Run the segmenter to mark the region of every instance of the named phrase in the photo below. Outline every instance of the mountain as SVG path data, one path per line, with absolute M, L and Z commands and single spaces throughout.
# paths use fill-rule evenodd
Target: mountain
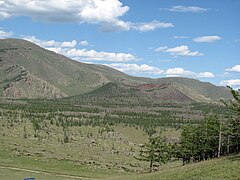
M 143 83 L 143 81 L 138 78 L 132 77 L 106 66 L 81 63 L 42 48 L 34 44 L 24 40 L 12 39 L 2 39 L 0 42 L 0 88 L 1 96 L 21 98 L 20 97 L 38 98 L 41 97 L 52 98 L 56 98 L 70 96 L 89 92 L 109 82 L 128 83 Z
M 222 98 L 228 99 L 232 97 L 226 87 L 219 87 L 212 84 L 194 79 L 176 77 L 174 78 L 164 78 L 154 79 L 130 76 L 107 66 L 82 63 L 70 59 L 64 56 L 42 48 L 37 45 L 27 41 L 18 39 L 0 39 L 0 96 L 5 97 L 24 98 L 22 97 L 33 98 L 59 98 L 73 96 L 73 98 L 85 97 L 103 97 L 107 98 L 111 97 L 127 99 L 139 99 L 144 102 L 153 101 L 210 101 L 216 101 Z

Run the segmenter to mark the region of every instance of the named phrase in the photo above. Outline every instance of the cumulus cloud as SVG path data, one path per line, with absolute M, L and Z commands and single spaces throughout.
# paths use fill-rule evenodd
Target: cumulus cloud
M 189 77 L 193 77 L 197 78 L 195 77 L 204 78 L 213 78 L 216 76 L 213 73 L 209 72 L 202 72 L 198 73 L 183 69 L 184 68 L 175 67 L 177 68 L 171 68 L 167 70 L 166 70 L 164 74 L 168 77 L 177 77 L 182 76 Z
M 119 18 L 118 17 L 122 16 L 129 10 L 129 6 L 124 6 L 120 1 L 116 0 L 109 0 L 105 1 L 101 0 L 70 0 L 72 1 L 66 0 L 29 0 L 7 0 L 1 1 L 0 12 L 2 13 L 0 17 L 2 18 L 7 18 L 13 16 L 29 16 L 35 19 L 38 19 L 53 22 L 89 22 L 93 23 L 98 22 L 112 22 Z
M 100 51 L 102 52 L 98 52 L 94 50 L 79 49 L 75 49 L 75 48 L 67 51 L 65 55 L 74 59 L 81 60 L 85 60 L 102 61 L 120 62 L 126 62 L 135 60 L 136 58 L 135 56 L 129 53 L 120 53 L 106 52 Z
M 34 36 L 27 36 L 25 37 L 24 38 L 24 39 L 39 45 L 40 46 L 46 48 L 54 47 L 55 48 L 72 48 L 76 46 L 77 45 L 77 41 L 76 40 L 70 41 L 59 42 L 52 40 L 42 40 L 38 39 Z
M 82 46 L 88 46 L 89 44 L 89 42 L 87 41 L 81 41 L 78 43 Z
M 160 75 L 164 75 L 167 77 L 183 77 L 202 78 L 213 78 L 216 76 L 211 72 L 202 72 L 198 73 L 187 70 L 184 69 L 179 67 L 171 68 L 164 70 L 157 67 L 146 65 L 148 64 L 137 65 L 139 64 L 133 64 L 117 63 L 113 63 L 111 64 L 104 64 L 106 65 L 113 68 L 126 73 L 133 74 L 143 74 Z
M 236 72 L 240 72 L 240 65 L 236 65 L 230 68 L 227 68 L 226 71 Z
M 126 22 L 120 19 L 124 14 L 129 11 L 129 7 L 124 5 L 118 0 L 57 0 L 17 0 L 6 0 L 4 1 L 0 1 L 0 19 L 5 19 L 10 17 L 19 16 L 27 16 L 37 20 L 51 22 L 60 22 L 81 23 L 100 24 L 102 30 L 106 31 L 125 30 L 123 31 L 135 30 L 143 32 L 151 31 L 160 28 L 164 28 L 173 27 L 173 23 L 169 23 L 154 21 L 147 23 L 138 23 Z
M 121 62 L 125 62 L 134 60 L 138 59 L 135 56 L 129 53 L 123 53 L 107 52 L 101 51 L 99 52 L 94 50 L 80 49 L 76 49 L 77 41 L 75 41 L 77 40 L 60 42 L 52 40 L 41 40 L 37 38 L 34 36 L 29 36 L 24 38 L 24 39 L 32 42 L 39 45 L 40 46 L 49 50 L 66 56 L 73 59 L 77 60 L 81 60 L 104 61 Z
M 228 80 L 224 80 L 220 82 L 220 86 L 221 85 L 227 86 L 225 85 L 232 86 L 240 86 L 240 79 L 232 79 Z
M 223 39 L 221 37 L 214 35 L 216 36 L 206 36 L 194 38 L 193 41 L 196 42 L 210 43 Z
M 171 68 L 167 70 L 166 70 L 165 74 L 168 76 L 183 76 L 181 75 L 186 76 L 192 76 L 195 74 L 193 72 L 185 70 L 182 68 Z
M 5 31 L 0 27 L 0 38 L 4 38 L 11 37 L 13 34 L 13 32 L 9 32 Z
M 204 54 L 197 51 L 190 51 L 188 47 L 189 46 L 183 45 L 179 46 L 173 48 L 169 48 L 166 46 L 159 47 L 154 50 L 157 52 L 167 52 L 171 54 L 169 55 L 178 56 L 200 56 L 204 55 Z
M 170 11 L 177 12 L 186 12 L 199 13 L 203 13 L 208 11 L 210 9 L 204 8 L 203 8 L 196 6 L 190 6 L 176 5 L 178 6 L 173 6 L 170 8 L 165 9 Z
M 111 64 L 105 64 L 108 66 L 123 72 L 131 74 L 156 74 L 154 75 L 158 74 L 162 74 L 164 71 L 156 67 L 150 66 L 146 64 L 139 65 L 135 64 L 131 64 L 117 63 L 113 63 Z
M 210 78 L 216 77 L 215 76 L 213 73 L 209 72 L 202 72 L 198 74 L 197 77 Z

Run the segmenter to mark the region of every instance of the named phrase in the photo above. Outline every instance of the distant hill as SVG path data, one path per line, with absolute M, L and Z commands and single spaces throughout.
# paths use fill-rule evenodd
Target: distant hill
M 74 96 L 71 98 L 90 97 L 119 98 L 131 100 L 135 100 L 143 102 L 154 101 L 202 101 L 206 102 L 217 101 L 221 98 L 229 99 L 232 97 L 226 87 L 219 87 L 212 84 L 193 79 L 176 77 L 177 78 L 164 78 L 154 79 L 130 76 L 107 66 L 101 65 L 88 64 L 75 61 L 56 53 L 47 50 L 27 41 L 18 39 L 0 39 L 0 96 L 4 97 L 25 98 L 60 98 Z
M 220 99 L 231 99 L 232 97 L 230 93 L 228 88 L 220 86 L 216 86 L 208 82 L 202 82 L 198 80 L 189 78 L 177 77 L 170 77 L 168 78 L 161 78 L 157 80 L 157 83 L 169 83 L 177 89 L 192 99 L 196 101 L 216 101 Z
M 156 104 L 166 102 L 174 102 L 178 101 L 183 102 L 192 102 L 193 100 L 186 95 L 170 84 L 141 84 L 129 85 L 117 83 L 110 82 L 91 92 L 82 95 L 74 96 L 67 99 L 78 100 L 91 103 L 100 103 L 105 104 L 106 101 L 108 105 L 109 104 L 133 104 L 144 105 L 156 103 Z

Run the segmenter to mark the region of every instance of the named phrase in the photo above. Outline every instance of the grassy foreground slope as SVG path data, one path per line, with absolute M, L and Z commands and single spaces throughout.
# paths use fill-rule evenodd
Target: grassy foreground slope
M 221 180 L 219 179 L 230 179 L 234 180 L 236 179 L 240 179 L 240 156 L 239 154 L 234 156 L 228 157 L 223 157 L 219 159 L 215 159 L 203 162 L 188 164 L 188 165 L 171 168 L 165 169 L 159 172 L 157 172 L 145 174 L 126 176 L 110 178 L 107 179 L 110 180 L 122 180 L 126 179 L 137 180 L 159 180 L 157 179 L 166 180 L 170 180 L 177 179 L 181 180 L 190 179 L 202 179 L 206 180 L 215 179 Z

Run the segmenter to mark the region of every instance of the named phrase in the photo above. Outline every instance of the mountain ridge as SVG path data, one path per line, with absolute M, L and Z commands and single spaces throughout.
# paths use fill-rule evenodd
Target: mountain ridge
M 102 65 L 88 64 L 72 60 L 64 56 L 48 50 L 25 40 L 17 39 L 0 39 L 0 96 L 6 97 L 23 98 L 60 98 L 72 96 L 76 96 L 82 94 L 87 94 L 100 88 L 109 83 L 117 83 L 123 90 L 127 86 L 131 87 L 141 98 L 148 98 L 152 99 L 156 98 L 160 100 L 175 100 L 180 101 L 184 99 L 187 99 L 195 101 L 208 101 L 206 102 L 216 101 L 221 98 L 227 99 L 231 98 L 230 92 L 224 87 L 216 86 L 210 83 L 200 81 L 195 79 L 179 77 L 163 78 L 154 79 L 142 77 L 137 77 L 131 76 L 109 67 Z M 168 90 L 160 89 L 163 84 L 167 85 Z M 151 85 L 156 89 L 144 89 L 143 86 L 147 87 Z M 170 97 L 174 94 L 174 98 Z

